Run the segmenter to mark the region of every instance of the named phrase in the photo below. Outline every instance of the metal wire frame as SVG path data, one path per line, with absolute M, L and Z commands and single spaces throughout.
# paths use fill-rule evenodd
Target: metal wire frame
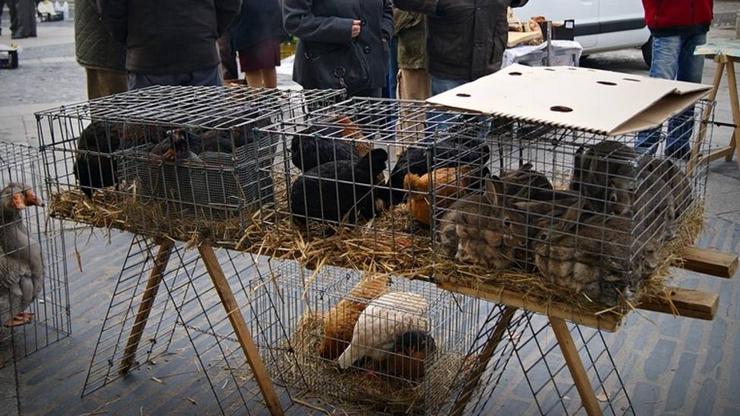
M 514 348 L 515 354 L 528 386 L 535 400 L 536 410 L 542 415 L 561 414 L 586 414 L 581 401 L 577 399 L 577 392 L 558 344 L 550 330 L 551 326 L 546 317 L 539 315 L 527 315 L 521 328 L 509 331 L 509 336 L 517 340 Z M 608 346 L 607 340 L 601 331 L 569 323 L 570 330 L 579 354 L 584 361 L 584 366 L 597 398 L 602 404 L 602 410 L 606 415 L 635 414 L 633 406 Z
M 317 91 L 313 90 L 295 91 L 250 88 L 157 86 L 128 92 L 36 113 L 37 121 L 50 186 L 55 194 L 79 189 L 91 197 L 101 188 L 110 194 L 126 196 L 161 211 L 162 215 L 192 219 L 199 221 L 246 215 L 243 211 L 255 208 L 264 199 L 266 204 L 271 198 L 269 178 L 257 177 L 259 149 L 268 147 L 255 133 L 254 129 L 339 100 L 345 93 L 339 90 Z M 260 188 L 265 188 L 265 194 L 258 194 Z
M 9 317 L 10 311 L 5 309 L 8 305 L 4 302 L 0 312 L 0 364 L 9 358 L 18 360 L 66 337 L 71 333 L 71 329 L 65 241 L 62 223 L 47 219 L 44 208 L 29 205 L 22 214 L 22 227 L 30 240 L 25 245 L 39 245 L 43 264 L 43 287 L 26 312 L 34 313 L 32 321 L 20 327 L 6 328 L 3 324 Z M 47 201 L 48 195 L 42 181 L 42 166 L 38 149 L 25 145 L 0 141 L 0 186 L 4 187 L 12 182 L 21 183 L 31 188 L 42 201 Z M 6 351 L 10 351 L 10 356 L 6 356 Z M 6 252 L 3 256 L 13 255 Z M 8 297 L 6 292 L 2 297 Z M 0 228 L 5 229 L 7 224 Z
M 392 241 L 429 240 L 446 256 L 499 269 L 540 270 L 549 281 L 568 286 L 599 302 L 611 304 L 638 291 L 642 281 L 653 272 L 657 254 L 687 214 L 702 205 L 708 168 L 704 164 L 690 172 L 687 165 L 688 147 L 674 146 L 673 139 L 680 136 L 698 149 L 699 156 L 707 153 L 711 146 L 711 132 L 707 136 L 708 125 L 696 119 L 710 103 L 702 102 L 667 122 L 665 128 L 611 137 L 583 131 L 460 112 L 419 102 L 353 98 L 259 130 L 262 134 L 274 136 L 269 157 L 275 192 L 276 219 L 288 216 L 309 235 L 324 235 L 327 231 L 311 227 L 315 224 L 349 225 L 363 222 L 363 230 Z M 490 238 L 489 246 L 503 245 L 496 253 L 481 254 L 485 247 L 460 250 L 467 242 L 455 228 L 462 225 L 481 235 L 483 230 L 503 238 L 475 236 L 471 240 Z M 591 266 L 586 276 L 563 275 L 561 259 L 554 253 L 562 247 Z M 387 210 L 406 201 L 405 215 L 389 215 Z M 699 137 L 710 137 L 700 144 L 695 139 Z M 414 227 L 423 222 L 429 227 Z
M 378 285 L 369 285 L 364 278 L 371 275 L 348 269 L 326 266 L 314 271 L 304 269 L 295 262 L 271 261 L 271 281 L 256 281 L 252 291 L 252 309 L 263 311 L 258 320 L 265 327 L 279 326 L 280 330 L 261 332 L 256 340 L 260 347 L 273 353 L 263 353 L 269 370 L 276 383 L 286 386 L 294 398 L 306 400 L 320 398 L 323 405 L 351 413 L 394 412 L 421 414 L 449 414 L 456 410 L 479 414 L 485 401 L 494 391 L 513 351 L 508 337 L 495 339 L 495 332 L 505 336 L 505 328 L 518 328 L 524 321 L 518 316 L 509 315 L 504 307 L 442 290 L 430 283 L 390 277 L 389 292 L 411 293 L 423 298 L 428 305 L 425 316 L 428 325 L 423 331 L 431 336 L 436 348 L 422 357 L 425 373 L 404 373 L 383 364 L 402 358 L 404 353 L 386 349 L 382 363 L 357 359 L 345 370 L 338 370 L 336 359 L 340 352 L 325 348 L 333 341 L 340 340 L 326 331 L 327 319 L 333 319 L 334 328 L 341 326 L 351 329 L 355 326 L 348 308 L 363 308 L 369 304 L 376 308 L 378 322 L 391 326 L 399 323 L 402 318 L 393 315 L 393 310 L 407 308 L 410 304 L 398 305 L 384 298 L 372 300 L 366 297 L 378 290 Z M 384 283 L 387 276 L 370 277 Z M 367 345 L 370 352 L 380 347 Z
M 194 351 L 194 360 L 202 370 L 215 402 L 213 408 L 225 415 L 259 413 L 265 406 L 241 347 L 203 263 L 195 250 L 189 250 L 178 244 L 172 248 L 149 310 L 148 319 L 139 330 L 141 340 L 133 351 L 129 350 L 131 335 L 137 333 L 137 316 L 146 293 L 151 290 L 149 282 L 161 253 L 161 245 L 151 239 L 136 234 L 132 240 L 126 260 L 123 266 L 93 354 L 82 394 L 86 396 L 122 377 L 120 370 L 127 358 L 133 359 L 127 373 L 172 352 L 172 345 L 180 345 L 186 339 Z M 261 280 L 267 271 L 258 269 L 256 258 L 247 254 L 222 251 L 218 256 L 238 304 L 243 306 L 242 313 L 255 340 L 264 338 L 263 333 L 280 331 L 280 324 L 259 319 L 268 311 L 254 308 L 249 288 Z M 289 395 L 282 394 L 281 399 L 289 406 Z M 274 308 L 265 297 L 265 308 Z M 264 349 L 267 359 L 271 350 Z

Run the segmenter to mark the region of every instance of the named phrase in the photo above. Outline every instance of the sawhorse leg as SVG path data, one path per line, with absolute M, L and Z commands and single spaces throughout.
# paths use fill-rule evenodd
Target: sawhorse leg
M 585 410 L 589 416 L 602 415 L 602 411 L 597 399 L 592 385 L 589 380 L 578 352 L 566 323 L 563 319 L 553 317 L 549 317 L 550 325 L 553 330 L 567 366 L 575 384 Z
M 726 62 L 725 63 L 728 80 L 728 84 L 730 100 L 733 118 L 733 122 L 735 125 L 730 145 L 736 156 L 736 161 L 740 168 L 740 146 L 737 145 L 740 144 L 740 105 L 733 58 L 725 57 Z M 733 152 L 730 152 L 726 157 L 727 162 L 728 161 L 732 160 Z
M 268 409 L 272 415 L 283 415 L 283 411 L 256 346 L 231 289 L 211 245 L 202 244 L 199 248 L 200 254 L 226 312 L 228 318 L 233 328 L 257 383 L 261 391 Z
M 508 326 L 511 322 L 517 308 L 506 305 L 501 315 L 478 358 L 476 365 L 470 373 L 466 381 L 461 394 L 455 403 L 451 415 L 456 416 L 462 415 L 474 391 L 479 383 L 480 379 L 495 351 L 502 339 Z
M 713 107 L 712 105 L 707 105 L 702 115 L 700 128 L 696 140 L 691 149 L 691 156 L 687 170 L 689 174 L 692 173 L 696 165 L 705 161 L 706 159 L 707 163 L 717 158 L 713 151 L 700 160 L 699 157 L 699 152 L 703 144 L 707 131 L 708 127 L 707 123 L 709 122 Z M 721 82 L 725 66 L 724 61 L 720 59 L 716 59 L 717 66 L 714 75 L 713 86 L 706 99 L 711 102 L 715 101 Z
M 136 353 L 148 319 L 152 306 L 154 302 L 174 245 L 173 241 L 165 240 L 159 244 L 159 248 L 154 261 L 154 265 L 148 279 L 146 288 L 142 296 L 142 300 L 137 313 L 134 324 L 129 335 L 122 359 L 119 365 L 119 374 L 126 374 L 132 367 L 136 357 Z

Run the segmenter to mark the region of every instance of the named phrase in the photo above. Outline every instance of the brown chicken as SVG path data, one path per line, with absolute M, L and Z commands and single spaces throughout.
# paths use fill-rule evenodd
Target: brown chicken
M 383 275 L 374 275 L 362 279 L 352 290 L 348 295 L 324 315 L 325 331 L 323 340 L 320 346 L 319 353 L 321 357 L 331 360 L 337 359 L 351 342 L 355 325 L 360 315 L 372 300 L 388 292 L 390 287 L 391 281 L 390 277 Z
M 441 168 L 433 171 L 433 189 L 430 190 L 430 174 L 425 174 L 420 176 L 412 173 L 407 174 L 404 179 L 404 188 L 411 191 L 408 200 L 409 213 L 419 222 L 426 225 L 430 225 L 432 220 L 432 208 L 430 202 L 430 192 L 434 192 L 436 209 L 449 207 L 454 202 L 462 197 L 473 180 L 468 174 L 472 168 L 465 166 L 457 168 Z

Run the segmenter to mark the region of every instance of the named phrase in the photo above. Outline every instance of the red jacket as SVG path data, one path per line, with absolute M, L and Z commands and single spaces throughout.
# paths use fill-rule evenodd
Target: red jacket
M 713 18 L 713 0 L 642 0 L 645 12 L 645 20 L 647 25 L 650 29 L 655 30 L 683 27 L 688 27 L 704 25 L 709 25 Z

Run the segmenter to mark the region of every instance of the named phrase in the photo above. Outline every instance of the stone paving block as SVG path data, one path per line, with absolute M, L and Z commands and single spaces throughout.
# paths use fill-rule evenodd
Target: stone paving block
M 713 412 L 717 390 L 717 382 L 713 379 L 710 378 L 705 380 L 702 384 L 696 399 L 693 409 L 692 414 L 696 415 L 707 414 L 712 414 Z
M 656 345 L 650 353 L 645 362 L 644 372 L 647 379 L 653 381 L 657 380 L 668 368 L 673 357 L 674 350 L 676 349 L 676 342 L 664 339 L 659 339 Z
M 636 415 L 650 415 L 657 414 L 656 409 L 663 407 L 659 400 L 661 389 L 660 385 L 641 381 L 634 384 L 634 388 L 631 393 L 631 396 L 634 410 Z
M 722 360 L 724 349 L 723 348 L 727 330 L 727 323 L 724 318 L 717 316 L 714 320 L 709 336 L 707 349 L 705 359 L 700 372 L 705 374 L 711 371 L 720 370 L 718 366 Z
M 681 353 L 679 360 L 678 365 L 673 374 L 673 379 L 667 397 L 665 411 L 672 411 L 681 409 L 685 405 L 687 391 L 692 383 L 692 377 L 697 359 L 697 355 L 693 353 Z

